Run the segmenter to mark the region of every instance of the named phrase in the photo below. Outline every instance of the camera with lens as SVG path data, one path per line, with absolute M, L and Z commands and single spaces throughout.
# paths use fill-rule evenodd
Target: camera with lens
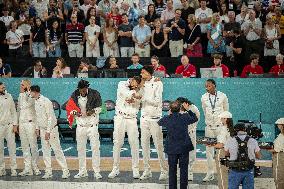
M 250 137 L 255 139 L 258 140 L 263 137 L 262 129 L 257 127 L 257 126 L 254 122 L 246 120 L 241 120 L 237 121 L 240 123 L 244 123 L 246 128 L 246 132 L 249 137 L 250 135 Z

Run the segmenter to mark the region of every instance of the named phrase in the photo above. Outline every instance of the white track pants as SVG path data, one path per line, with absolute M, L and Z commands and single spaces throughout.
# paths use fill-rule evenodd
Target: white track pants
M 124 144 L 125 132 L 127 132 L 129 144 L 130 144 L 132 160 L 132 171 L 139 170 L 139 135 L 138 131 L 137 120 L 136 118 L 132 118 L 128 119 L 120 115 L 116 115 L 114 118 L 114 137 L 113 156 L 114 160 L 113 167 L 115 167 L 119 170 L 120 157 L 120 153 L 122 145 Z
M 206 150 L 207 166 L 207 173 L 209 174 L 213 174 L 214 172 L 214 157 L 215 151 L 214 147 L 210 147 L 206 146 Z M 205 137 L 216 138 L 217 138 L 217 137 L 219 133 L 219 128 L 217 127 L 206 126 L 205 129 Z
M 192 173 L 192 168 L 194 163 L 196 159 L 196 129 L 189 128 L 188 131 L 190 137 L 194 148 L 194 150 L 190 151 L 189 154 L 189 160 L 188 173 Z

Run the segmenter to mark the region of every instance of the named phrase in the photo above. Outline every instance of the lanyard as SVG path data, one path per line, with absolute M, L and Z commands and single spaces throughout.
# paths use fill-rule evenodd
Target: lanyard
M 214 99 L 214 101 L 212 104 L 211 96 L 209 92 L 209 99 L 212 110 L 212 114 L 214 114 L 215 110 L 214 110 L 216 106 L 217 96 L 217 91 Z

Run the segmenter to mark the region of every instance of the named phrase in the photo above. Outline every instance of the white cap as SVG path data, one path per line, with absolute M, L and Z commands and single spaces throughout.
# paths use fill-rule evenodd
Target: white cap
M 284 118 L 280 118 L 274 123 L 277 124 L 281 124 L 282 125 L 283 124 L 284 126 Z
M 218 117 L 221 118 L 232 118 L 232 114 L 230 112 L 226 111 L 225 111 L 221 113 L 220 113 Z

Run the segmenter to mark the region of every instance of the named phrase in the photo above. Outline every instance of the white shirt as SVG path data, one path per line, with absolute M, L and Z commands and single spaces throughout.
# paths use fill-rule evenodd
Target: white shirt
M 189 130 L 196 130 L 198 122 L 199 122 L 200 118 L 200 112 L 197 107 L 193 104 L 191 105 L 190 106 L 189 110 L 191 110 L 194 114 L 195 112 L 196 118 L 197 116 L 198 121 L 194 123 L 189 125 Z
M 88 37 L 90 41 L 94 41 L 96 37 L 96 33 L 100 33 L 100 27 L 97 25 L 93 26 L 93 27 L 90 25 L 89 25 L 85 27 L 85 31 L 84 32 L 88 34 Z M 96 40 L 96 45 L 99 45 L 99 40 Z
M 118 85 L 117 92 L 117 97 L 115 111 L 116 111 L 116 115 L 121 115 L 126 118 L 136 118 L 139 111 L 140 105 L 140 100 L 137 100 L 133 103 L 127 103 L 126 101 L 127 99 L 131 99 L 132 95 L 135 94 L 135 90 L 131 90 L 129 87 L 129 80 L 127 81 L 120 81 Z
M 163 87 L 163 83 L 160 81 L 155 81 L 156 78 L 155 77 L 151 77 L 153 78 L 149 81 L 145 81 L 144 88 L 141 90 L 142 96 L 141 102 L 142 100 L 141 116 L 149 118 L 157 118 L 162 116 L 162 99 Z
M 57 121 L 53 107 L 53 105 L 51 101 L 47 98 L 41 95 L 40 95 L 38 99 L 35 100 L 36 121 L 36 125 L 37 129 L 43 129 L 47 131 L 45 132 L 49 132 L 56 126 L 57 122 Z
M 195 17 L 198 19 L 203 19 L 207 18 L 212 17 L 213 12 L 212 9 L 208 8 L 207 8 L 204 10 L 200 8 L 199 8 L 195 10 Z M 206 27 L 208 23 L 200 23 L 201 31 L 202 33 L 206 33 L 207 31 L 206 32 Z
M 227 127 L 222 125 L 219 129 L 219 134 L 217 136 L 217 142 L 220 143 L 225 144 L 228 140 L 230 138 L 230 134 Z
M 95 124 L 95 125 L 98 124 L 99 118 L 99 116 L 96 116 L 100 113 L 99 112 L 96 114 L 94 114 L 90 116 L 84 116 L 76 117 L 76 124 L 79 126 L 90 127 Z M 87 96 L 84 97 L 80 96 L 78 98 L 79 109 L 80 107 L 81 113 L 86 114 L 87 112 L 86 106 L 87 104 Z M 100 109 L 99 107 L 98 109 Z
M 208 92 L 203 95 L 201 99 L 202 107 L 205 117 L 205 124 L 208 126 L 213 126 L 213 127 L 218 125 L 221 126 L 221 121 L 218 115 L 224 111 L 229 111 L 229 105 L 227 95 L 219 91 L 216 92 L 217 95 L 212 95 L 209 93 Z
M 34 71 L 34 78 L 40 78 L 40 76 L 39 72 L 38 72 L 33 69 Z
M 39 2 L 38 0 L 34 0 L 33 2 L 32 0 L 32 5 L 33 5 L 36 11 L 37 16 L 41 18 L 43 21 L 44 17 L 43 19 L 44 12 L 48 11 L 48 2 L 50 1 L 46 0 L 43 0 Z
M 255 29 L 260 29 L 261 31 L 262 27 L 262 22 L 257 18 L 253 21 L 250 20 L 250 19 L 244 22 L 244 23 L 241 27 L 242 30 L 245 30 L 250 27 L 251 24 Z M 254 31 L 252 30 L 254 29 L 249 29 L 249 31 L 246 36 L 246 39 L 250 41 L 252 41 L 260 39 L 260 35 L 259 35 Z
M 28 92 L 23 92 L 25 93 L 20 93 L 18 99 L 18 107 L 19 119 L 19 123 L 26 123 L 32 121 L 34 122 L 35 120 L 35 100 L 30 97 Z
M 274 150 L 277 152 L 284 152 L 284 136 L 281 132 L 276 139 L 274 141 Z
M 2 126 L 6 126 L 10 124 L 15 125 L 17 125 L 17 114 L 15 104 L 11 95 L 12 94 L 6 93 L 4 95 L 0 95 L 0 127 Z
M 6 16 L 8 17 L 3 16 L 1 18 L 0 16 L 0 21 L 3 21 L 4 22 L 6 27 L 9 27 L 11 21 L 12 21 L 15 19 L 11 16 Z
M 11 43 L 20 43 L 21 41 L 22 36 L 23 38 L 24 32 L 23 34 L 22 30 L 18 29 L 17 28 L 15 32 L 13 32 L 10 30 L 6 33 L 6 37 L 7 41 L 9 39 Z M 20 47 L 21 45 L 21 44 L 19 45 L 9 45 L 9 49 L 16 49 Z

